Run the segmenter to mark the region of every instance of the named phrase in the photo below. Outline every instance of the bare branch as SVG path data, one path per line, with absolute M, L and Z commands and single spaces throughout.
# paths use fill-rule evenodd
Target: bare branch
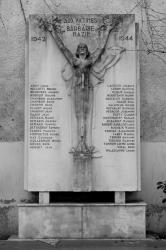
M 45 4 L 51 12 L 55 14 L 55 13 L 47 2 L 46 0 L 43 0 Z
M 59 7 L 61 4 L 61 0 L 59 0 L 59 4 L 57 0 L 53 0 L 55 1 L 51 0 L 52 4 L 56 6 L 54 7 Z
M 61 0 L 58 4 L 57 1 L 54 2 L 51 0 L 52 6 L 55 6 L 52 8 L 48 3 L 47 0 L 43 0 L 45 4 L 50 11 L 55 14 L 55 11 L 52 9 L 54 8 L 58 8 L 61 4 Z
M 159 54 L 154 53 L 152 54 L 156 56 L 165 64 L 166 64 L 166 60 L 162 58 Z
M 20 6 L 23 16 L 25 22 L 26 24 L 26 19 L 25 12 L 22 2 L 22 0 L 19 0 Z
M 2 17 L 0 13 L 0 20 L 6 32 L 6 26 L 5 25 Z
M 154 8 L 149 8 L 150 10 L 154 12 L 159 14 L 164 15 L 166 16 L 166 13 L 159 12 L 153 9 Z
M 133 12 L 142 2 L 142 0 L 139 1 L 137 0 L 137 2 L 132 8 L 129 12 L 126 13 L 129 14 Z

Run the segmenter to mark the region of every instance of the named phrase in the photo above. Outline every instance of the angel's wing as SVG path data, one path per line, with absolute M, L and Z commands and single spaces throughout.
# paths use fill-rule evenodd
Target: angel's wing
M 125 48 L 119 47 L 117 44 L 115 36 L 115 30 L 118 30 L 117 29 L 121 31 L 121 34 L 125 34 L 129 28 L 129 27 L 134 20 L 134 16 L 127 16 L 127 17 L 116 15 L 108 22 L 108 25 L 106 24 L 105 23 L 107 30 L 109 26 L 109 30 L 107 34 L 105 32 L 106 38 L 104 39 L 100 39 L 105 36 L 104 35 L 104 30 L 103 32 L 103 36 L 100 36 L 99 43 L 102 43 L 91 56 L 92 56 L 93 66 L 91 72 L 93 76 L 97 79 L 97 84 L 102 83 L 104 80 L 104 76 L 107 70 L 114 66 L 120 59 L 122 55 L 123 52 L 126 51 Z M 113 46 L 110 45 L 113 44 Z
M 68 95 L 71 95 L 71 91 L 73 86 L 72 87 L 73 83 L 73 78 L 74 76 L 71 64 L 68 62 L 66 62 L 66 63 L 62 69 L 61 72 L 62 79 L 64 80 L 68 93 Z
M 91 70 L 91 74 L 97 79 L 97 84 L 99 84 L 103 82 L 104 81 L 104 77 L 107 70 L 114 66 L 120 59 L 123 52 L 125 52 L 125 48 L 119 47 L 106 47 L 103 53 L 100 58 L 96 61 Z

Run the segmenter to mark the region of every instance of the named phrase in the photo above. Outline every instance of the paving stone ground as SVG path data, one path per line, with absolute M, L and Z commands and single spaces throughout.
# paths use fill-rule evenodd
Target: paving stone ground
M 17 241 L 12 240 L 14 241 L 0 241 L 0 250 L 49 250 L 53 249 L 58 250 L 68 250 L 66 249 L 73 250 L 157 250 L 166 250 L 166 241 L 164 240 L 151 240 L 131 241 L 126 241 L 120 240 L 122 241 L 104 240 L 58 240 L 60 241 L 54 240 L 46 240 L 45 242 L 41 241 L 19 241 L 21 240 Z

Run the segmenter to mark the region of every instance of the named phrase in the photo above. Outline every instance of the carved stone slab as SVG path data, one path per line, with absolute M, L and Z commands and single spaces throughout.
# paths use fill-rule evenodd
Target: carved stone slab
M 138 56 L 136 51 L 138 47 L 138 32 L 135 24 L 134 15 L 74 15 L 31 15 L 29 19 L 29 26 L 27 35 L 26 78 L 26 93 L 25 162 L 25 189 L 31 191 L 135 191 L 140 189 L 139 139 L 139 89 Z

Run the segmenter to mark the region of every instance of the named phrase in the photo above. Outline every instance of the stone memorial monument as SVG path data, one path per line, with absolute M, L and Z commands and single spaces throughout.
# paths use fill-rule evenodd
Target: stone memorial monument
M 140 184 L 139 95 L 138 28 L 134 15 L 120 15 L 116 14 L 98 15 L 58 14 L 56 15 L 30 15 L 27 35 L 26 54 L 26 99 L 25 106 L 26 110 L 25 129 L 25 190 L 32 192 L 39 192 L 39 204 L 19 204 L 19 238 L 145 238 L 145 203 L 125 203 L 125 191 L 140 191 Z M 98 204 L 92 203 L 50 203 L 49 196 L 51 192 L 62 192 L 60 191 L 80 192 L 103 191 L 115 191 L 115 202 Z

